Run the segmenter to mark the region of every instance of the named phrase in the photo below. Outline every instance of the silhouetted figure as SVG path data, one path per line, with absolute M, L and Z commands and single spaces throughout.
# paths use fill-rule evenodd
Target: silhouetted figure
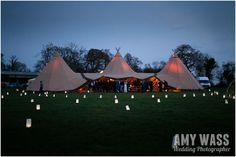
M 159 92 L 162 92 L 162 88 L 163 84 L 160 80 L 159 84 L 158 82 Z
M 165 79 L 164 82 L 164 90 L 166 91 L 167 90 L 168 92 L 168 83 Z
M 43 83 L 44 82 L 40 81 L 40 93 L 43 93 Z
M 151 80 L 149 83 L 150 88 L 150 92 L 154 91 L 153 90 L 153 82 Z

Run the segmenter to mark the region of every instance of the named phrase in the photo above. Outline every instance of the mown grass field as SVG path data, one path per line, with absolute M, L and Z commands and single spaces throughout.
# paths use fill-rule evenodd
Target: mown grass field
M 231 151 L 226 155 L 234 155 L 235 109 L 235 100 L 229 99 L 229 104 L 225 104 L 223 97 L 224 92 L 220 90 L 218 95 L 210 96 L 210 91 L 198 91 L 193 99 L 192 92 L 168 93 L 168 99 L 164 98 L 166 93 L 134 93 L 135 99 L 130 99 L 131 93 L 126 94 L 122 93 L 117 95 L 119 100 L 119 104 L 114 104 L 114 97 L 115 93 L 102 93 L 103 99 L 98 98 L 101 93 L 85 93 L 87 98 L 83 99 L 84 94 L 74 93 L 68 93 L 68 98 L 66 98 L 64 93 L 56 93 L 55 99 L 50 92 L 48 97 L 28 92 L 26 96 L 20 96 L 20 91 L 2 89 L 2 94 L 4 97 L 1 101 L 1 134 L 2 155 L 197 155 L 190 153 L 176 153 L 171 148 L 173 136 L 177 133 L 228 133 L 230 136 L 230 143 Z M 32 118 L 32 128 L 25 128 L 26 118 Z M 225 155 L 216 153 L 198 154 L 199 155 Z M 36 112 L 36 104 L 41 104 L 41 110 Z M 126 112 L 125 105 L 129 105 L 131 110 Z M 80 98 L 80 103 L 76 105 L 75 100 Z M 157 98 L 161 98 L 161 103 L 157 103 Z M 31 98 L 35 100 L 35 103 L 30 103 Z M 205 97 L 201 96 L 203 92 L 207 93 Z M 186 98 L 183 98 L 183 93 L 187 94 Z M 151 94 L 155 94 L 155 98 L 151 98 Z M 9 91 L 9 95 L 5 94 Z

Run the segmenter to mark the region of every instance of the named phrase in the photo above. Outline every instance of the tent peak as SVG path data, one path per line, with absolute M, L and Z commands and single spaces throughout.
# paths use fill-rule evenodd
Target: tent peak
M 61 57 L 61 54 L 60 56 L 59 52 L 56 51 L 54 55 L 54 57 Z
M 178 58 L 178 56 L 176 52 L 172 52 L 174 53 L 171 55 L 171 57 L 176 58 Z

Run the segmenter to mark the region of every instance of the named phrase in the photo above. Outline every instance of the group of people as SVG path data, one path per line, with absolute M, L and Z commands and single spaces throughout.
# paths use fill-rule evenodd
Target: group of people
M 159 93 L 160 92 L 167 91 L 168 93 L 169 88 L 168 83 L 165 79 L 163 83 L 161 80 L 158 84 Z
M 105 80 L 101 80 L 91 81 L 88 86 L 90 87 L 88 87 L 91 91 L 98 92 L 128 92 L 132 91 L 141 92 L 139 91 L 144 92 L 148 91 L 152 92 L 153 90 L 153 82 L 148 80 L 136 80 L 132 82 L 132 86 L 127 80 L 118 80 L 118 79 L 113 81 Z

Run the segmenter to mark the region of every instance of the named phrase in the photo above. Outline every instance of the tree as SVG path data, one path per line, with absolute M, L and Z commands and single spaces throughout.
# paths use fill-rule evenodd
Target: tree
M 1 71 L 7 70 L 6 69 L 6 65 L 4 57 L 4 55 L 5 54 L 1 53 Z
M 233 81 L 235 78 L 235 63 L 231 62 L 226 62 L 228 63 L 224 63 L 222 64 L 222 68 L 219 72 L 218 75 L 219 77 L 218 76 L 221 85 L 229 85 L 231 81 Z
M 30 72 L 30 69 L 27 68 L 26 64 L 23 63 L 17 60 L 19 59 L 15 56 L 11 56 L 9 60 L 9 62 L 6 66 L 6 70 L 8 71 L 23 72 Z
M 126 53 L 126 55 L 124 57 L 125 60 L 132 69 L 137 72 L 141 72 L 142 71 L 140 65 L 142 65 L 143 64 L 141 60 L 138 59 L 140 58 L 131 55 L 130 53 Z
M 72 43 L 71 43 L 67 46 L 64 47 L 56 46 L 51 43 L 44 46 L 40 53 L 41 57 L 37 62 L 35 66 L 35 71 L 39 71 L 43 69 L 43 68 L 54 56 L 56 52 L 60 54 L 61 56 L 72 70 L 76 72 L 84 72 L 84 55 L 86 51 L 85 49 L 81 47 L 79 48 L 76 44 Z
M 94 49 L 90 49 L 86 55 L 85 56 L 85 62 L 86 68 L 85 68 L 87 72 L 98 72 L 105 69 L 105 68 L 108 64 L 110 61 L 112 57 L 112 56 L 109 51 L 110 50 L 105 49 L 105 50 Z
M 186 44 L 181 44 L 183 45 L 179 45 L 174 51 L 186 66 L 191 72 L 195 71 L 197 66 L 199 66 L 198 69 L 201 69 L 202 68 L 201 65 L 202 64 L 201 59 L 203 57 L 201 53 L 197 50 L 191 47 L 190 45 Z
M 205 69 L 205 74 L 210 80 L 213 79 L 213 70 L 218 67 L 218 65 L 214 58 L 210 57 L 207 57 L 206 56 L 204 65 Z
M 143 72 L 148 73 L 158 73 L 160 70 L 161 72 L 161 70 L 164 66 L 166 63 L 163 61 L 157 62 L 159 61 L 156 61 L 152 63 L 152 67 L 150 64 L 145 64 L 145 66 L 143 70 Z

